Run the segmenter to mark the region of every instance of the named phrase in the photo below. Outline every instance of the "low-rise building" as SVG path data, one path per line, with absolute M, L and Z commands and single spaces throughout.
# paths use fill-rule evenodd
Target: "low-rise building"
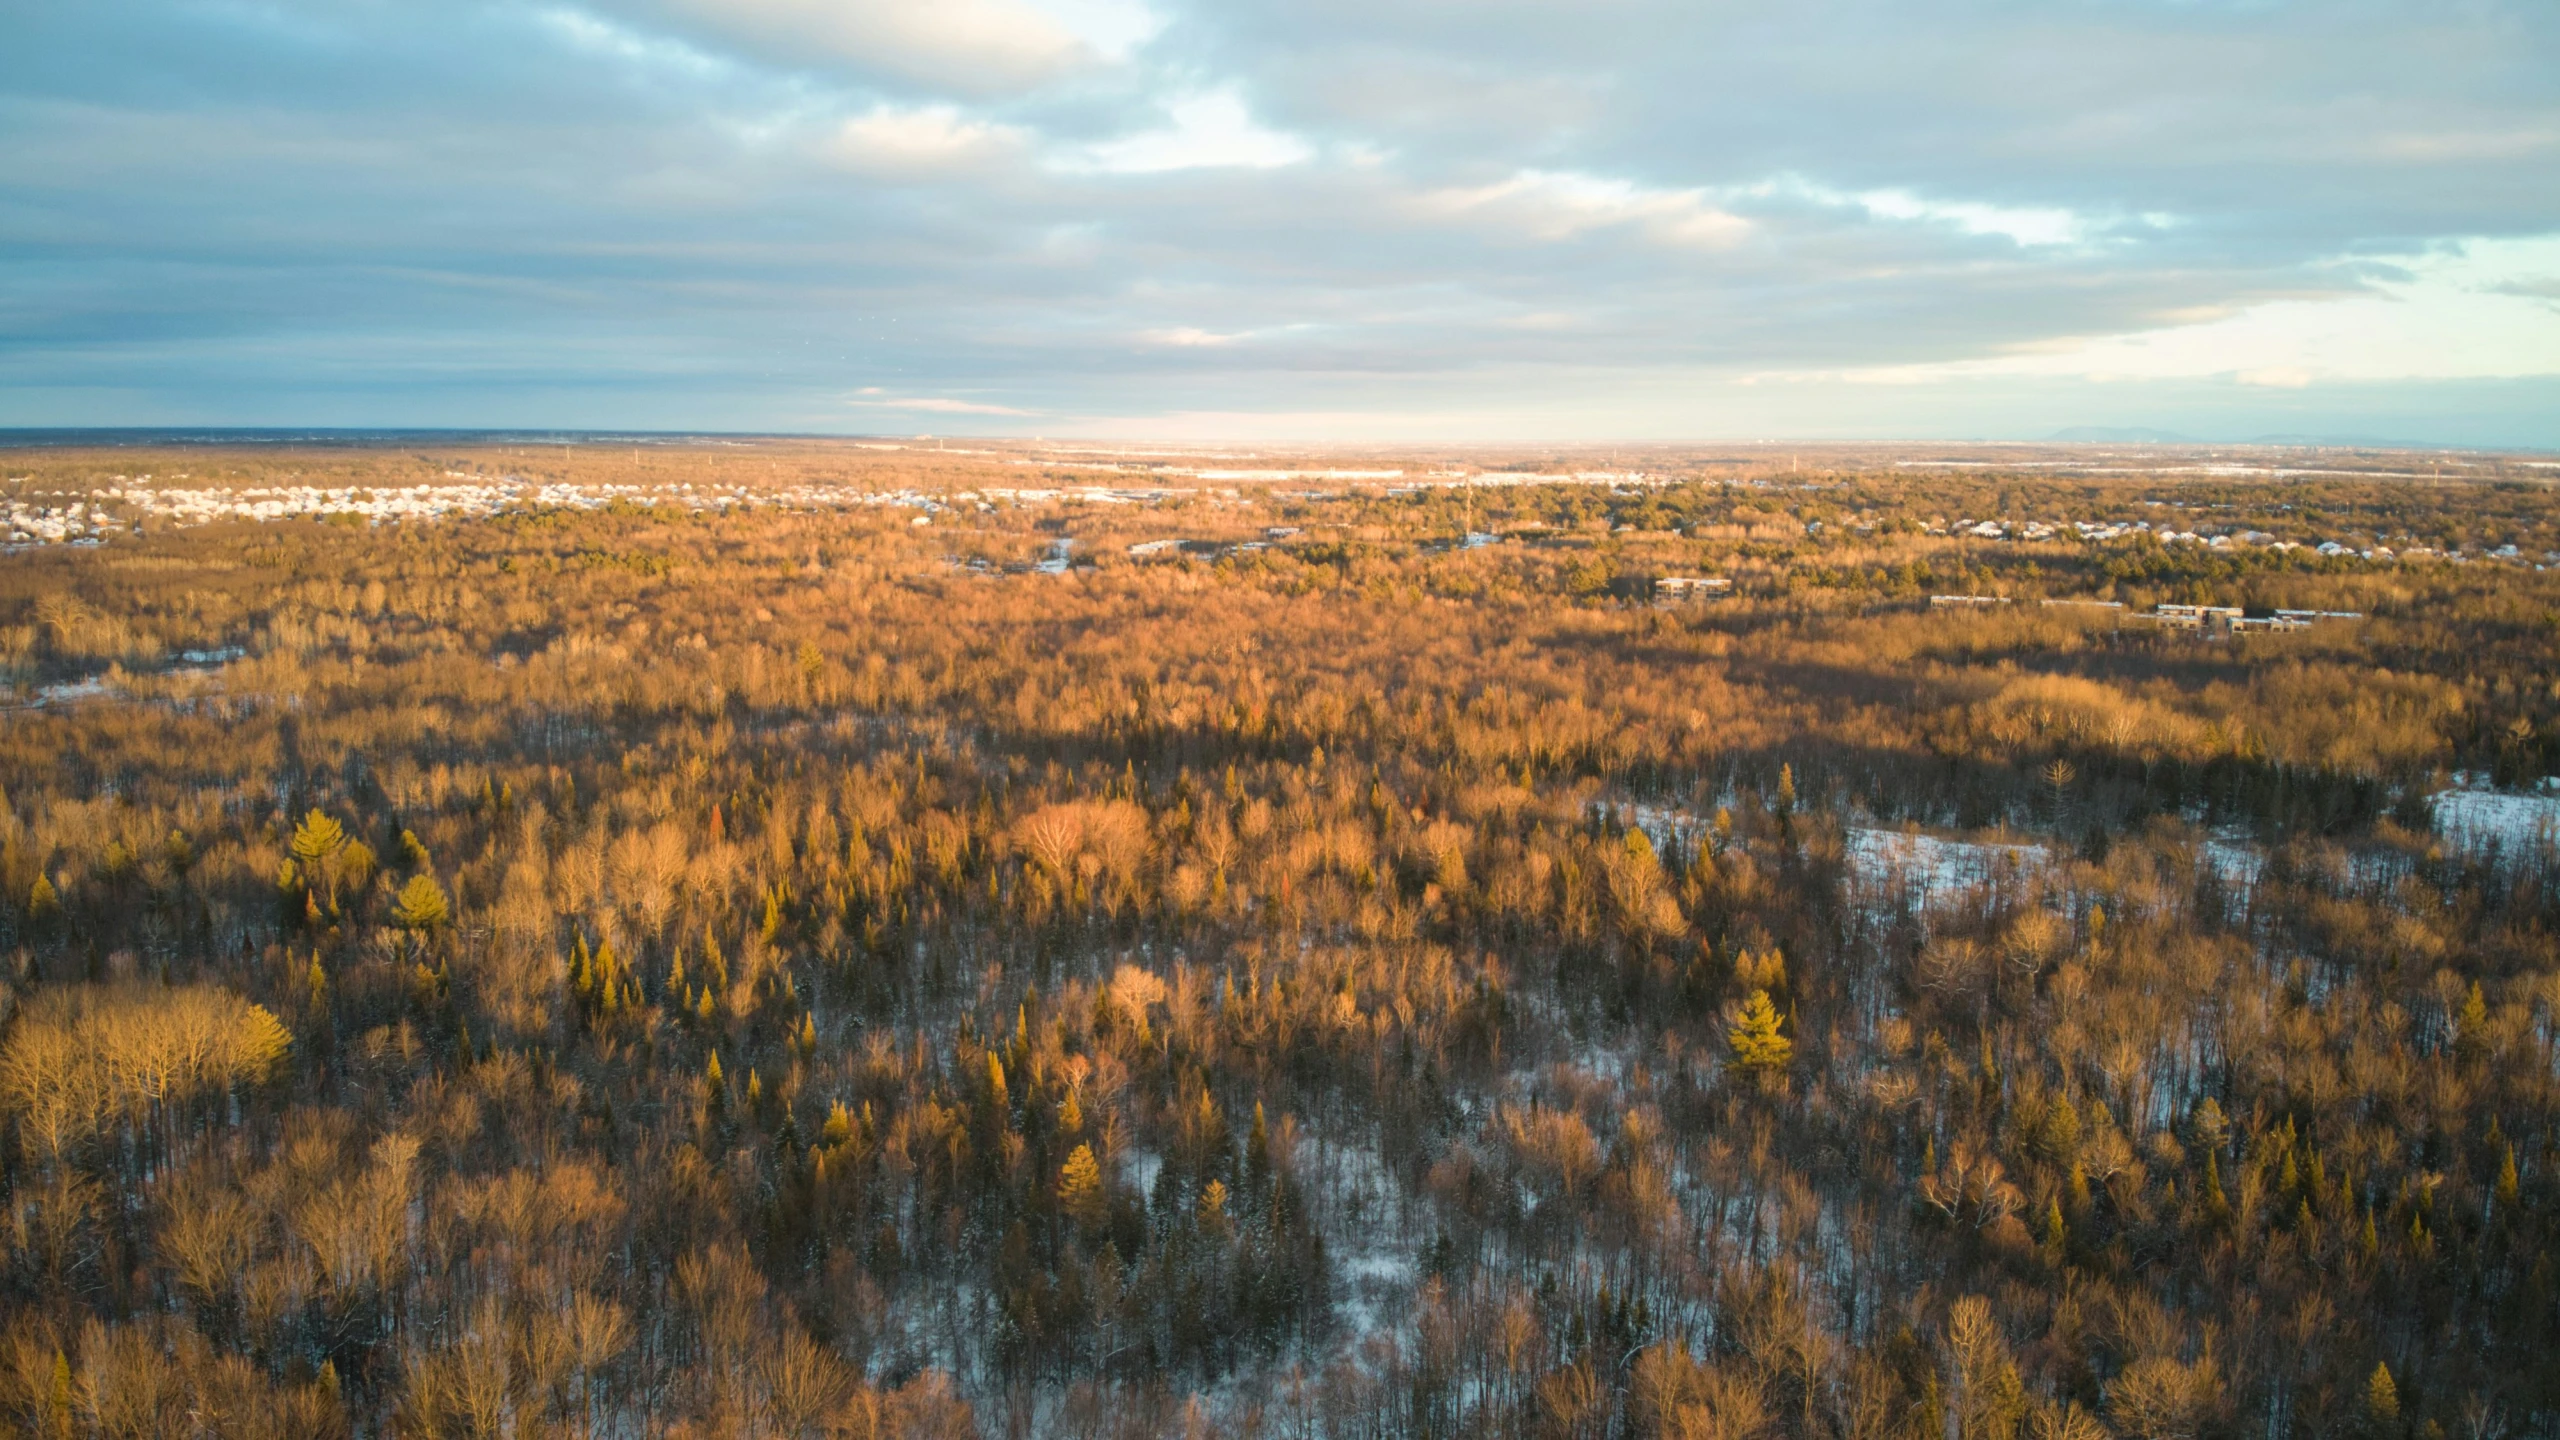
M 1728 577 L 1658 577 L 1653 583 L 1653 597 L 1659 603 L 1672 604 L 1716 598 L 1730 593 L 1732 583 Z

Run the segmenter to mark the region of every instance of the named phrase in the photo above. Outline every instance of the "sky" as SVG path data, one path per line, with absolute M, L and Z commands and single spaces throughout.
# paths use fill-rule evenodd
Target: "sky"
M 2560 5 L 2550 0 L 468 0 L 464 0 L 28 0 L 0 5 L 0 426 L 206 425 L 540 427 L 1325 441 L 2038 438 L 2076 427 L 2136 427 L 2219 441 L 2273 436 L 2560 448 Z

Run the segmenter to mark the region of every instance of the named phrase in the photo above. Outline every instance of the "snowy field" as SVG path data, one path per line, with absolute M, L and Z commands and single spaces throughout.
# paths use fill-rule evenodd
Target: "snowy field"
M 179 652 L 176 657 L 158 668 L 139 672 L 109 672 L 40 687 L 16 709 L 71 705 L 92 700 L 120 698 L 127 693 L 119 678 L 132 679 L 147 676 L 216 675 L 228 664 L 244 657 L 246 651 L 237 645 L 211 649 L 190 649 Z M 0 700 L 12 693 L 5 684 L 0 684 Z
M 616 503 L 680 509 L 697 513 L 760 509 L 837 510 L 879 507 L 916 510 L 919 524 L 954 509 L 994 510 L 999 504 L 1034 505 L 1049 503 L 1154 504 L 1176 495 L 1175 491 L 1074 487 L 1059 489 L 989 488 L 952 493 L 864 489 L 849 485 L 749 486 L 712 483 L 626 484 L 539 483 L 513 475 L 485 476 L 447 471 L 446 482 L 395 487 L 271 486 L 239 489 L 201 488 L 185 483 L 190 477 L 115 477 L 116 484 L 93 493 L 20 494 L 0 504 L 0 548 L 97 542 L 150 525 L 182 528 L 219 522 L 348 517 L 369 523 L 420 522 L 547 510 L 592 510 Z
M 2511 859 L 2537 855 L 2560 843 L 2560 793 L 2552 793 L 2553 781 L 2546 779 L 2539 793 L 2511 793 L 2463 785 L 2436 793 L 2428 801 L 2437 831 L 2454 847 L 2468 851 L 2494 850 Z
M 1844 837 L 1845 857 L 1854 880 L 1863 887 L 1906 887 L 1918 898 L 1981 886 L 1997 880 L 2014 879 L 2046 865 L 2051 857 L 2045 846 L 2029 843 L 1988 843 L 1946 839 L 1919 833 L 1853 826 Z

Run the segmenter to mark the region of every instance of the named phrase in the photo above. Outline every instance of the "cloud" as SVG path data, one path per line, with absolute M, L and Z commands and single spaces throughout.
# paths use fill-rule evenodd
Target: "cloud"
M 2020 207 L 1927 199 L 1897 188 L 1867 191 L 1853 197 L 1871 213 L 1886 218 L 1948 224 L 1971 234 L 2002 236 L 2023 245 L 2058 245 L 2076 243 L 2088 237 L 2091 227 L 2084 218 L 2063 207 Z
M 1239 333 L 1219 333 L 1192 326 L 1177 326 L 1144 330 L 1139 337 L 1142 342 L 1152 345 L 1179 348 L 1223 347 L 1234 344 L 1247 337 Z
M 1016 127 L 967 117 L 954 107 L 943 105 L 905 108 L 883 105 L 844 121 L 827 139 L 824 148 L 828 157 L 848 170 L 883 176 L 927 176 L 983 167 L 1017 156 L 1027 149 L 1027 136 Z
M 2447 131 L 2391 134 L 2378 137 L 2374 145 L 2375 154 L 2396 161 L 2486 160 L 2499 161 L 2534 158 L 2560 153 L 2560 128 L 2546 126 L 2478 131 Z
M 1882 187 L 1851 192 L 1795 173 L 1722 188 L 1719 196 L 1728 204 L 1803 202 L 1847 216 L 1902 225 L 1934 227 L 1955 234 L 2001 238 L 2022 246 L 2050 247 L 2090 243 L 2122 228 L 2164 232 L 2179 223 L 2175 217 L 2156 212 L 2133 218 L 2100 218 L 2062 206 L 2003 203 L 1922 194 L 1905 187 Z
M 1140 0 L 1025 0 L 1030 7 L 1080 39 L 1096 53 L 1109 60 L 1125 60 L 1162 31 L 1167 19 Z
M 1241 96 L 1229 89 L 1183 94 L 1163 104 L 1164 125 L 1089 145 L 1060 155 L 1055 164 L 1061 171 L 1119 174 L 1143 174 L 1195 169 L 1237 167 L 1259 169 L 1299 164 L 1315 153 L 1302 139 L 1265 127 L 1254 118 Z
M 1646 188 L 1625 180 L 1582 174 L 1525 170 L 1489 185 L 1436 189 L 1416 199 L 1413 209 L 1427 216 L 1475 220 L 1542 242 L 1566 241 L 1598 228 L 1628 227 L 1656 244 L 1705 249 L 1725 249 L 1741 242 L 1753 229 L 1748 220 L 1708 204 L 1701 190 L 1669 191 Z
M 734 48 L 768 63 L 893 77 L 960 94 L 983 95 L 1020 92 L 1100 58 L 1071 27 L 1041 8 L 1015 0 L 681 0 L 625 0 L 620 8 L 635 17 L 680 29 L 712 44 Z
M 2184 379 L 2228 375 L 2245 387 L 2299 390 L 2326 381 L 2440 381 L 2560 375 L 2560 318 L 2532 292 L 2538 276 L 2560 259 L 2560 235 L 2533 241 L 2480 241 L 2397 257 L 2361 257 L 2347 268 L 2361 281 L 2326 296 L 2290 296 L 2205 314 L 2205 318 L 2096 336 L 2060 337 L 2010 347 L 1997 356 L 1915 366 L 1877 367 L 1852 374 L 1881 383 L 1923 383 L 1960 378 L 2071 376 L 2108 379 Z
M 2235 377 L 2238 383 L 2247 386 L 2297 390 L 2309 388 L 2316 378 L 2309 369 L 2293 366 L 2278 366 L 2240 371 Z
M 866 389 L 861 396 L 848 399 L 845 403 L 858 407 L 962 415 L 1024 417 L 1036 415 L 1041 412 L 996 404 L 941 397 L 900 397 L 862 398 L 877 394 L 876 390 Z
M 2541 0 L 2357 0 L 2354 26 L 2294 5 L 2123 2 L 2020 11 L 2011 0 L 1802 0 L 1778 11 L 1670 0 L 1453 7 L 1438 0 L 489 0 L 459 7 L 420 0 L 116 0 L 12 15 L 0 70 L 0 419 L 604 423 L 826 429 L 874 376 L 896 381 L 858 406 L 934 409 L 998 430 L 1201 415 L 1226 426 L 1378 423 L 1555 435 L 1881 424 L 2132 424 L 2229 434 L 2160 406 L 2284 411 L 2405 392 L 2415 420 L 2560 439 L 2553 275 L 2560 275 L 2560 10 Z M 2142 414 L 2108 412 L 2098 395 L 2147 396 Z

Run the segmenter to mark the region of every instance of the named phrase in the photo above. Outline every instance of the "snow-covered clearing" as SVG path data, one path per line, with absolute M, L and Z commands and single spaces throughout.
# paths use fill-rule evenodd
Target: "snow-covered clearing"
M 130 672 L 115 670 L 40 687 L 20 705 L 24 708 L 42 708 L 124 696 L 129 693 L 125 681 L 150 677 L 215 674 L 247 653 L 237 645 L 180 651 L 175 659 L 152 669 Z M 0 698 L 9 694 L 6 686 L 0 686 Z
M 2430 796 L 2428 802 L 2436 828 L 2454 848 L 2471 851 L 2495 850 L 2511 860 L 2538 855 L 2560 844 L 2560 793 L 2551 793 L 2552 780 L 2545 779 L 2541 793 L 2509 793 L 2461 784 Z
M 2018 878 L 2047 865 L 2052 857 L 2044 845 L 2026 842 L 1986 842 L 1946 839 L 1916 832 L 1852 826 L 1844 835 L 1844 852 L 1854 880 L 1864 886 L 1905 886 L 1924 899 L 1929 895 L 1976 887 L 1997 880 Z

